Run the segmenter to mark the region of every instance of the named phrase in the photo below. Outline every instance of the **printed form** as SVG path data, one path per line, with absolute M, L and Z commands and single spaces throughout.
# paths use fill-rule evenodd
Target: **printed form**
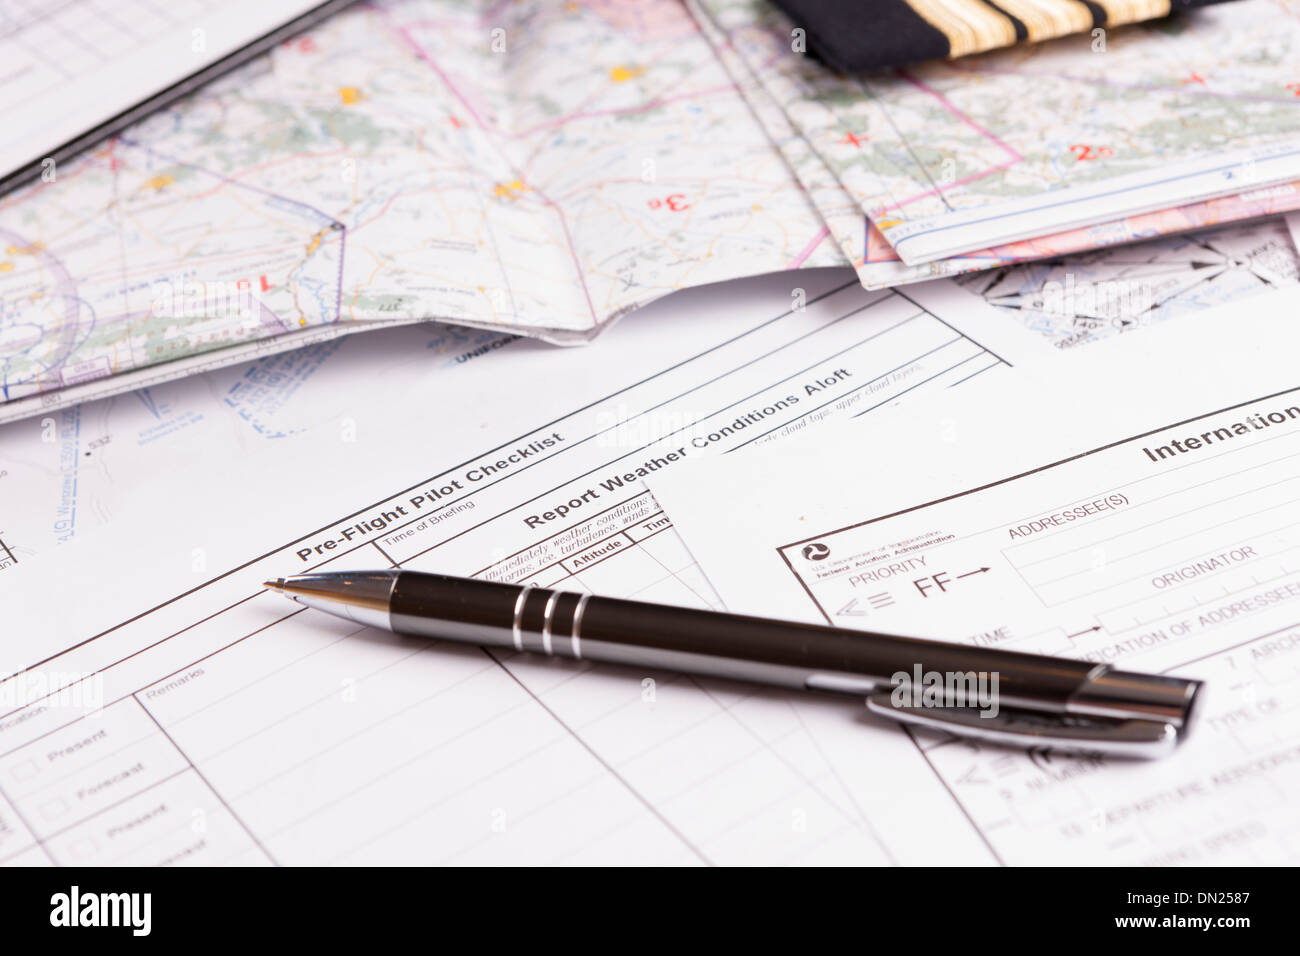
M 526 341 L 507 342 L 446 376 L 405 381 L 398 402 L 380 377 L 356 398 L 366 423 L 353 445 L 331 434 L 238 464 L 223 458 L 220 445 L 195 450 L 212 467 L 192 486 L 162 477 L 138 512 L 4 571 L 0 751 L 0 859 L 12 864 L 607 862 L 897 861 L 896 850 L 865 814 L 858 795 L 876 749 L 839 702 L 721 681 L 554 660 L 395 637 L 297 607 L 260 586 L 266 578 L 313 570 L 399 566 L 706 607 L 720 603 L 643 482 L 695 458 L 774 440 L 827 418 L 863 415 L 923 395 L 1019 375 L 1018 361 L 1039 343 L 955 285 L 869 294 L 843 269 L 702 289 L 649 308 L 584 350 L 557 350 Z M 395 419 L 388 435 L 375 422 Z
M 975 832 L 992 860 L 1008 864 L 1296 863 L 1300 851 L 1300 504 L 1300 392 L 1293 361 L 1300 339 L 1294 323 L 1295 296 L 1270 297 L 1259 315 L 1219 312 L 1100 347 L 1059 366 L 1032 391 L 1000 389 L 965 393 L 960 408 L 921 402 L 879 418 L 828 428 L 770 454 L 760 451 L 697 465 L 651 481 L 651 488 L 727 605 L 733 610 L 1096 661 L 1127 669 L 1206 679 L 1208 698 L 1189 740 L 1167 760 L 1138 762 L 1008 749 L 882 722 L 863 736 L 864 760 L 882 736 L 906 736 L 934 786 L 948 793 L 954 812 L 928 820 L 904 811 L 875 817 L 892 831 Z M 916 781 L 907 765 L 879 763 L 880 787 L 901 802 Z

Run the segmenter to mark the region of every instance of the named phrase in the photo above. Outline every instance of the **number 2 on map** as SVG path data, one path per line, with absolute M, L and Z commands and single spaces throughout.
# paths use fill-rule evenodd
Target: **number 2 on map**
M 1088 161 L 1096 159 L 1110 157 L 1114 155 L 1112 150 L 1108 147 L 1097 147 L 1081 144 L 1077 144 L 1069 146 L 1069 151 L 1075 154 L 1076 161 Z

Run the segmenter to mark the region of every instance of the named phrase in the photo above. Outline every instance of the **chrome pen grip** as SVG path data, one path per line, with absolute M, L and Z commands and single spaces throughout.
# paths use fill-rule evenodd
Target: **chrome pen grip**
M 390 601 L 391 627 L 395 632 L 582 660 L 581 621 L 590 595 L 531 586 L 403 571 L 398 577 Z

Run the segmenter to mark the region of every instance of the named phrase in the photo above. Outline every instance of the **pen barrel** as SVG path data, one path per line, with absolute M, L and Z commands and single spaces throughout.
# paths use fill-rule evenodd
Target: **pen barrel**
M 1096 716 L 1138 717 L 1184 723 L 1197 683 L 1180 679 L 1115 671 L 1096 663 L 819 625 L 648 603 L 479 580 L 402 571 L 393 588 L 390 611 L 394 631 L 554 656 L 755 681 L 786 687 L 864 694 L 905 681 L 915 682 L 931 674 L 985 676 L 986 684 L 995 674 L 998 697 L 1004 706 Z
M 997 675 L 999 692 L 1006 704 L 1057 709 L 1098 669 L 1096 664 L 828 626 L 618 600 L 594 598 L 585 606 L 578 625 L 585 657 L 638 666 L 659 667 L 758 681 L 781 686 L 862 694 L 903 682 L 921 681 L 928 674 L 986 676 Z

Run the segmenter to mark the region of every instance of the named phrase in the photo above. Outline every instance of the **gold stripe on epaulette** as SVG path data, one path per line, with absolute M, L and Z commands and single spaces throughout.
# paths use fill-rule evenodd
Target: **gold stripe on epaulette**
M 1039 41 L 1090 30 L 1094 24 L 1092 13 L 1086 5 L 1078 0 L 993 0 L 999 8 L 1022 22 L 1026 28 L 1028 41 Z
M 1105 26 L 1115 26 L 1168 16 L 1171 11 L 1171 0 L 1093 0 L 1096 4 L 1104 9 L 1107 17 Z
M 1016 42 L 1015 25 L 1011 19 L 979 0 L 904 0 L 916 14 L 945 35 L 949 42 L 951 58 L 1012 45 Z

